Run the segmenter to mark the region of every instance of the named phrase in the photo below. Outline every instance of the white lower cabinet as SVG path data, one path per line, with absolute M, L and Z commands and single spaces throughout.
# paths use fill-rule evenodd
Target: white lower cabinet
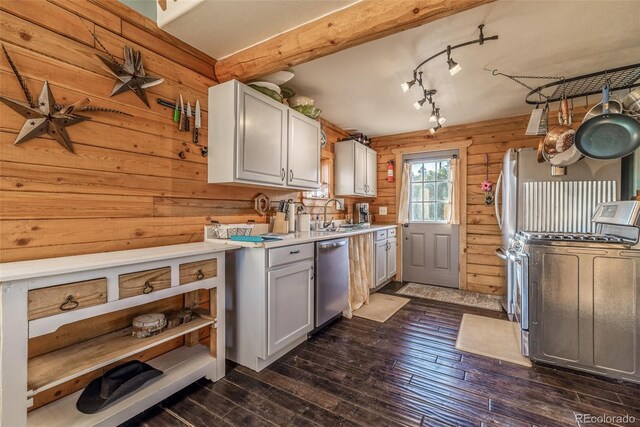
M 376 287 L 386 282 L 388 274 L 387 267 L 387 244 L 386 240 L 375 242 L 375 279 Z
M 387 257 L 387 278 L 390 279 L 397 274 L 397 270 L 396 249 L 397 245 L 397 241 L 395 237 L 387 240 L 388 244 Z
M 226 301 L 227 337 L 226 346 L 228 359 L 256 371 L 260 371 L 296 346 L 305 341 L 314 324 L 314 243 L 306 243 L 269 249 L 261 248 L 245 248 L 235 251 L 227 256 L 226 265 L 228 273 L 226 287 L 228 292 Z
M 385 230 L 377 231 L 375 235 L 374 266 L 376 288 L 390 281 L 397 274 L 396 247 L 397 246 L 396 231 L 394 228 L 389 230 Z
M 267 354 L 271 355 L 284 348 L 313 329 L 313 261 L 298 262 L 288 267 L 269 271 L 267 281 Z

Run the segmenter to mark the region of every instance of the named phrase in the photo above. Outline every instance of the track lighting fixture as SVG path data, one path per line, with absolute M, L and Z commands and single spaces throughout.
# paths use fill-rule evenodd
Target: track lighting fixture
M 417 111 L 421 109 L 427 100 L 432 106 L 432 111 L 428 121 L 437 123 L 437 127 L 429 129 L 432 134 L 444 124 L 446 119 L 440 116 L 439 111 L 432 99 L 432 95 L 435 94 L 435 90 L 428 91 L 424 88 L 422 80 L 422 72 L 420 68 L 433 59 L 446 53 L 449 72 L 452 76 L 460 72 L 462 68 L 451 56 L 454 49 L 474 44 L 483 45 L 485 41 L 498 39 L 497 35 L 485 37 L 483 33 L 484 23 L 478 26 L 480 34 L 478 39 L 455 45 L 449 45 L 443 50 L 433 55 L 420 63 L 413 71 L 413 80 L 401 84 L 402 91 L 406 93 L 413 86 L 417 83 L 423 90 L 425 95 L 420 101 L 417 101 L 413 104 Z
M 435 134 L 437 130 L 441 128 L 441 126 L 439 125 L 436 126 L 431 128 L 429 128 L 430 133 L 433 135 Z
M 447 57 L 448 57 L 447 61 L 449 69 L 449 72 L 452 76 L 458 73 L 462 69 L 460 65 L 451 58 L 451 46 L 447 46 Z

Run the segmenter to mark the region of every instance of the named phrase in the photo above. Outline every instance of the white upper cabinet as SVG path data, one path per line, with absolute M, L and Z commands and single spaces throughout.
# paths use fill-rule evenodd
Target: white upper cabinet
M 288 160 L 287 185 L 291 187 L 302 188 L 317 188 L 320 181 L 320 128 L 318 122 L 294 110 L 289 109 L 288 113 L 289 120 L 288 133 Z
M 375 197 L 377 194 L 377 153 L 373 150 L 353 140 L 349 140 L 339 142 L 335 144 L 335 194 L 338 196 L 352 196 Z
M 208 111 L 208 183 L 230 183 L 298 189 L 315 189 L 320 187 L 320 124 L 249 87 L 237 81 L 234 80 L 209 88 Z
M 241 87 L 239 94 L 239 111 L 238 132 L 236 148 L 236 175 L 237 179 L 273 184 L 281 186 L 285 184 L 283 177 L 286 166 L 287 132 L 287 112 L 285 106 L 271 101 L 255 91 Z
M 366 182 L 365 193 L 370 196 L 377 196 L 377 152 L 367 147 L 366 156 Z

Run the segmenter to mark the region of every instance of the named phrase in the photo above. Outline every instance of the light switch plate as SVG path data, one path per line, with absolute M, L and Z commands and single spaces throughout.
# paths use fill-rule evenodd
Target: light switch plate
M 379 207 L 379 215 L 387 215 L 387 207 L 385 206 L 381 206 L 383 207 Z

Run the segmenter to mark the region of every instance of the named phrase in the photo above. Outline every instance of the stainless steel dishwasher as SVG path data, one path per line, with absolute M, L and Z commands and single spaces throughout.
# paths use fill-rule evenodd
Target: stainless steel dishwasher
M 314 326 L 316 330 L 322 327 L 335 318 L 339 317 L 348 306 L 349 271 L 348 267 L 349 263 L 348 237 L 318 242 L 315 247 L 315 322 Z

